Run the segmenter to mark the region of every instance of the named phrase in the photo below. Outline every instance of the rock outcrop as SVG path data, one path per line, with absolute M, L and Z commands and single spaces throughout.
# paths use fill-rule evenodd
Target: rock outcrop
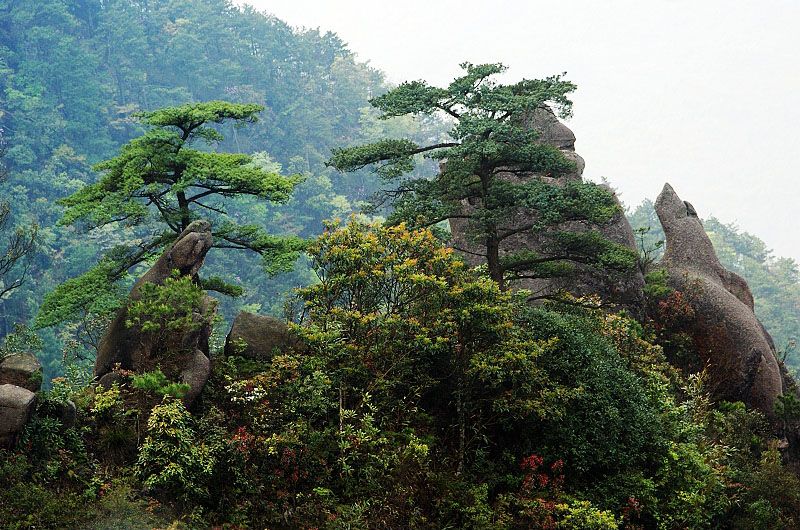
M 601 271 L 577 264 L 577 273 L 564 278 L 528 279 L 517 282 L 516 287 L 531 290 L 534 295 L 545 296 L 565 291 L 577 296 L 598 295 L 615 310 L 626 309 L 636 317 L 643 317 L 645 304 L 643 275 L 638 269 L 624 273 Z M 550 109 L 540 108 L 531 114 L 525 125 L 538 131 L 539 135 L 538 141 L 558 148 L 564 156 L 575 164 L 575 171 L 557 178 L 532 174 L 522 176 L 511 173 L 500 173 L 500 177 L 512 182 L 523 182 L 527 179 L 544 178 L 557 185 L 581 179 L 585 163 L 575 150 L 575 135 L 567 126 L 560 122 Z M 558 229 L 578 232 L 593 229 L 598 230 L 606 239 L 636 251 L 636 241 L 630 224 L 621 209 L 605 226 L 591 227 L 581 222 L 566 223 Z M 467 219 L 450 219 L 454 248 L 465 250 L 462 254 L 467 263 L 474 267 L 485 262 L 483 258 L 474 255 L 482 250 L 468 236 Z M 501 246 L 501 252 L 516 252 L 522 250 L 544 250 L 548 239 L 541 234 L 526 231 L 506 239 Z M 529 223 L 536 213 L 532 212 L 509 220 L 507 228 L 511 230 Z M 466 213 L 475 208 L 465 201 L 461 207 Z
M 36 400 L 35 393 L 25 388 L 11 384 L 1 384 L 0 389 L 0 447 L 11 447 L 16 444 L 19 436 L 33 412 Z
M 259 361 L 269 361 L 274 355 L 276 351 L 285 351 L 295 346 L 295 341 L 291 335 L 285 322 L 274 317 L 244 312 L 240 312 L 234 320 L 232 327 L 227 337 L 224 352 L 226 356 L 237 355 L 249 359 Z
M 127 306 L 120 309 L 101 340 L 95 365 L 94 372 L 101 384 L 108 386 L 118 378 L 115 367 L 139 372 L 153 370 L 158 364 L 170 380 L 180 380 L 189 385 L 190 389 L 184 400 L 188 406 L 198 397 L 210 374 L 209 348 L 208 344 L 215 303 L 207 296 L 201 307 L 193 313 L 194 325 L 188 330 L 175 332 L 167 339 L 156 340 L 137 326 L 129 327 Z M 181 276 L 196 277 L 212 244 L 211 228 L 207 221 L 194 221 L 180 234 L 173 245 L 165 251 L 153 267 L 134 284 L 129 299 L 135 301 L 141 298 L 140 288 L 146 283 L 161 284 L 177 270 Z
M 667 270 L 671 287 L 684 293 L 695 314 L 689 333 L 702 362 L 708 367 L 710 389 L 715 398 L 733 401 L 741 401 L 773 418 L 775 401 L 783 392 L 783 380 L 772 339 L 754 314 L 753 297 L 745 280 L 722 266 L 695 210 L 690 203 L 681 200 L 670 185 L 666 184 L 655 204 L 656 213 L 663 227 L 666 239 L 666 249 L 661 265 Z
M 0 364 L 0 384 L 10 384 L 18 386 L 34 392 L 40 390 L 42 379 L 42 366 L 34 354 L 25 352 L 10 355 L 4 358 Z

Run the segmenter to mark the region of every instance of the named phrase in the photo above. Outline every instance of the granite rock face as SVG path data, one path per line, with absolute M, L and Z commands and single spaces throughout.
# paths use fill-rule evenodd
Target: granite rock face
M 753 297 L 745 280 L 722 266 L 697 214 L 691 204 L 681 200 L 670 185 L 666 184 L 655 203 L 656 212 L 665 232 L 666 248 L 661 265 L 668 271 L 670 287 L 684 293 L 695 314 L 689 333 L 702 362 L 708 366 L 710 390 L 716 398 L 732 401 L 740 401 L 763 412 L 769 417 L 774 417 L 774 403 L 783 391 L 783 379 L 772 339 L 754 314 Z
M 577 296 L 598 295 L 614 310 L 627 309 L 634 317 L 643 317 L 645 308 L 644 277 L 638 269 L 623 273 L 614 273 L 596 270 L 586 266 L 576 265 L 577 274 L 563 278 L 541 279 L 526 279 L 515 283 L 514 287 L 528 289 L 536 296 L 545 296 L 565 291 Z M 574 172 L 556 178 L 532 174 L 524 175 L 509 173 L 500 173 L 500 177 L 512 182 L 523 182 L 528 179 L 541 178 L 558 185 L 581 179 L 585 162 L 575 151 L 575 134 L 548 109 L 539 108 L 526 121 L 527 126 L 538 131 L 539 135 L 538 141 L 558 148 L 565 157 L 575 163 L 576 168 Z M 636 250 L 635 236 L 629 222 L 620 208 L 620 212 L 603 226 L 591 227 L 581 222 L 566 223 L 557 229 L 578 232 L 595 229 L 610 241 Z M 450 222 L 454 247 L 463 250 L 462 254 L 468 265 L 475 266 L 485 263 L 483 258 L 475 255 L 471 252 L 480 252 L 480 247 L 467 236 L 467 220 L 452 218 Z M 543 234 L 523 232 L 506 239 L 501 246 L 501 254 L 523 250 L 544 250 L 548 242 Z M 530 223 L 536 214 L 532 212 L 508 220 L 508 225 L 503 227 L 512 230 Z M 465 201 L 462 206 L 464 212 L 474 211 L 474 207 Z
M 249 359 L 259 361 L 269 361 L 274 355 L 276 351 L 285 351 L 295 346 L 295 341 L 291 335 L 285 322 L 270 316 L 255 314 L 241 311 L 234 320 L 232 327 L 227 337 L 224 351 L 226 356 L 237 355 Z
M 34 354 L 25 352 L 14 354 L 4 358 L 0 363 L 0 384 L 11 384 L 25 388 L 33 392 L 40 390 L 42 379 L 42 367 Z
M 207 296 L 201 307 L 192 315 L 195 325 L 190 330 L 174 332 L 167 339 L 155 340 L 137 326 L 130 327 L 126 325 L 128 312 L 126 306 L 120 309 L 101 340 L 95 365 L 94 373 L 104 387 L 110 384 L 119 377 L 113 370 L 117 366 L 125 370 L 142 371 L 150 370 L 159 364 L 169 380 L 179 380 L 189 385 L 190 389 L 184 400 L 188 407 L 200 393 L 210 374 L 209 348 L 208 343 L 214 311 L 214 302 Z M 207 221 L 193 221 L 177 238 L 174 244 L 166 250 L 152 268 L 135 283 L 130 294 L 130 300 L 135 301 L 141 298 L 140 289 L 145 283 L 162 284 L 176 269 L 181 276 L 196 277 L 212 244 L 211 226 Z M 171 362 L 165 363 L 159 362 L 167 354 Z
M 36 400 L 35 393 L 25 388 L 11 384 L 1 384 L 0 389 L 0 447 L 11 447 L 16 444 L 18 438 L 33 411 Z

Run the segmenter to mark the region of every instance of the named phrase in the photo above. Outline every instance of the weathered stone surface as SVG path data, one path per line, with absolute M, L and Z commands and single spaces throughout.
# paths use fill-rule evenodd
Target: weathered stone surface
M 575 152 L 575 144 L 576 138 L 573 132 L 564 124 L 548 109 L 542 108 L 537 108 L 525 121 L 525 125 L 538 131 L 539 135 L 538 141 L 544 144 L 552 145 L 560 150 L 565 157 L 576 164 L 576 170 L 572 173 L 566 175 L 561 178 L 570 179 L 579 179 L 585 168 L 585 160 Z
M 745 280 L 722 266 L 696 212 L 690 204 L 681 200 L 670 185 L 666 184 L 655 204 L 656 212 L 665 231 L 666 247 L 661 265 L 668 271 L 670 286 L 684 293 L 695 314 L 690 331 L 696 350 L 708 367 L 710 389 L 716 398 L 733 401 L 741 401 L 773 417 L 775 400 L 782 394 L 783 380 L 772 340 L 753 312 L 753 298 Z
M 36 396 L 33 392 L 25 388 L 10 384 L 2 384 L 0 387 L 0 446 L 9 447 L 15 444 L 19 435 L 30 417 L 35 404 Z
M 69 428 L 75 425 L 77 417 L 77 408 L 74 402 L 68 399 L 67 401 L 58 403 L 54 407 L 54 412 L 64 428 Z
M 11 384 L 25 388 L 33 392 L 40 390 L 42 379 L 42 366 L 34 354 L 25 352 L 11 355 L 3 359 L 0 363 L 0 384 Z
M 274 317 L 244 312 L 240 312 L 234 320 L 232 327 L 227 337 L 224 351 L 226 356 L 238 355 L 248 359 L 260 361 L 269 361 L 277 351 L 284 351 L 294 346 L 295 342 L 289 331 L 286 323 Z
M 195 350 L 194 354 L 185 366 L 181 373 L 180 378 L 182 382 L 189 385 L 190 389 L 183 399 L 187 406 L 195 401 L 200 394 L 206 383 L 211 373 L 211 364 L 209 359 L 201 350 Z
M 77 418 L 77 408 L 74 402 L 70 400 L 60 401 L 51 399 L 44 402 L 37 406 L 36 414 L 42 416 L 59 420 L 64 429 L 74 426 Z
M 639 270 L 619 273 L 596 270 L 590 267 L 576 264 L 577 274 L 565 278 L 545 279 L 526 279 L 516 283 L 515 287 L 528 289 L 536 296 L 542 297 L 566 291 L 578 296 L 599 295 L 613 310 L 626 309 L 637 318 L 643 316 L 645 303 L 644 292 L 644 277 Z M 528 126 L 537 130 L 540 134 L 538 141 L 558 148 L 566 158 L 576 163 L 576 171 L 558 178 L 546 177 L 533 174 L 520 176 L 510 173 L 501 173 L 500 177 L 512 182 L 521 182 L 535 178 L 543 178 L 557 185 L 581 179 L 585 163 L 575 151 L 575 136 L 569 128 L 558 120 L 550 110 L 539 108 L 527 120 Z M 633 231 L 620 207 L 620 212 L 604 226 L 594 227 L 581 222 L 570 222 L 558 227 L 559 230 L 580 231 L 595 229 L 609 240 L 635 250 L 636 243 Z M 478 266 L 486 261 L 473 253 L 480 253 L 480 244 L 468 239 L 468 220 L 455 218 L 450 220 L 454 248 L 463 250 L 462 254 L 466 262 L 472 266 Z M 506 239 L 501 246 L 501 254 L 517 252 L 526 249 L 542 251 L 546 248 L 548 242 L 545 235 L 526 231 Z M 530 211 L 508 220 L 506 228 L 512 230 L 530 223 L 535 214 Z M 464 212 L 474 211 L 474 206 L 465 201 L 462 206 Z
M 193 315 L 196 326 L 188 331 L 176 332 L 166 340 L 154 341 L 150 335 L 141 332 L 140 328 L 126 326 L 127 306 L 120 309 L 101 340 L 95 365 L 94 372 L 101 384 L 109 385 L 117 378 L 113 372 L 116 365 L 125 370 L 144 371 L 153 369 L 159 364 L 169 380 L 177 380 L 185 372 L 191 375 L 189 382 L 191 389 L 185 400 L 189 406 L 200 392 L 207 378 L 199 377 L 198 358 L 196 354 L 199 350 L 208 363 L 208 342 L 214 310 L 214 303 L 210 297 L 206 297 L 203 304 Z M 207 221 L 194 221 L 177 238 L 174 244 L 166 250 L 149 271 L 134 284 L 130 296 L 131 301 L 139 300 L 141 286 L 146 283 L 161 284 L 176 270 L 183 276 L 196 277 L 212 244 L 211 226 Z M 168 362 L 162 362 L 165 353 L 169 354 Z

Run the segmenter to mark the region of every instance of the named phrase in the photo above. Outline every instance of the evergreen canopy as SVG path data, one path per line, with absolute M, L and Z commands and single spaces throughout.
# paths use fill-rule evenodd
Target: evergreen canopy
M 571 102 L 567 96 L 577 87 L 559 76 L 500 85 L 492 77 L 507 70 L 502 64 L 462 64 L 464 75 L 455 79 L 447 88 L 432 87 L 423 81 L 406 82 L 371 101 L 385 119 L 398 116 L 443 114 L 454 122 L 447 139 L 420 145 L 407 139 L 385 138 L 372 143 L 334 150 L 328 164 L 342 171 L 352 171 L 371 165 L 385 180 L 397 182 L 397 186 L 385 191 L 379 202 L 390 201 L 395 208 L 389 219 L 393 222 L 407 221 L 412 226 L 432 226 L 445 220 L 466 219 L 470 239 L 475 241 L 478 249 L 459 249 L 480 256 L 487 262 L 490 276 L 503 287 L 508 280 L 563 275 L 572 271 L 571 263 L 580 262 L 625 269 L 633 265 L 634 256 L 591 230 L 581 234 L 558 230 L 566 221 L 586 221 L 590 224 L 604 223 L 619 211 L 609 192 L 599 186 L 572 179 L 559 183 L 543 177 L 559 177 L 576 168 L 557 148 L 539 141 L 539 133 L 528 124 L 536 109 L 555 109 L 562 118 L 571 115 Z M 546 251 L 511 252 L 500 245 L 510 237 L 527 232 L 538 232 L 547 235 Z M 417 154 L 441 161 L 439 174 L 433 176 L 404 176 L 414 169 Z
M 249 195 L 275 202 L 286 202 L 300 176 L 284 176 L 266 171 L 256 166 L 249 155 L 201 151 L 190 146 L 199 141 L 211 144 L 224 140 L 221 133 L 208 124 L 230 121 L 253 123 L 263 108 L 259 105 L 212 101 L 165 108 L 137 115 L 152 129 L 122 147 L 120 154 L 95 166 L 103 175 L 99 181 L 85 187 L 60 202 L 67 207 L 61 222 L 68 225 L 83 220 L 92 228 L 119 221 L 137 224 L 145 222 L 151 214 L 177 235 L 201 214 L 216 219 L 215 235 L 223 241 L 216 246 L 249 249 L 263 253 L 272 249 L 276 241 L 261 230 L 249 225 L 240 226 L 227 215 L 224 205 L 215 199 Z
M 210 125 L 233 121 L 237 124 L 256 122 L 258 113 L 264 108 L 259 105 L 211 101 L 164 108 L 136 115 L 151 129 L 122 147 L 118 155 L 94 166 L 103 175 L 96 183 L 88 185 L 60 201 L 66 208 L 60 224 L 82 224 L 91 229 L 114 223 L 142 226 L 155 224 L 165 229 L 144 236 L 135 244 L 118 246 L 107 253 L 96 267 L 82 276 L 64 283 L 47 297 L 38 319 L 39 325 L 53 324 L 79 307 L 92 306 L 99 298 L 96 287 L 115 282 L 133 266 L 154 255 L 167 245 L 194 220 L 203 217 L 210 220 L 213 227 L 214 247 L 251 250 L 262 255 L 265 269 L 272 272 L 290 267 L 304 247 L 303 239 L 292 236 L 274 236 L 257 224 L 241 224 L 228 214 L 223 199 L 241 196 L 250 196 L 278 203 L 287 201 L 301 176 L 285 176 L 262 169 L 249 155 L 203 151 L 194 146 L 198 143 L 212 145 L 223 140 L 221 133 Z M 205 286 L 229 294 L 239 294 L 241 289 L 213 278 Z

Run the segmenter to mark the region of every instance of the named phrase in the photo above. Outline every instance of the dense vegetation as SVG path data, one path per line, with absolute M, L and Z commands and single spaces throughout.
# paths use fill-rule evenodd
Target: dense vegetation
M 7 454 L 2 468 L 2 516 L 14 529 L 32 526 L 147 527 L 178 519 L 191 526 L 204 527 L 225 522 L 242 527 L 589 528 L 790 528 L 800 519 L 800 480 L 784 466 L 764 417 L 735 403 L 711 404 L 704 395 L 701 376 L 684 377 L 667 363 L 655 334 L 631 319 L 569 304 L 531 308 L 522 297 L 500 290 L 495 282 L 469 269 L 429 232 L 352 223 L 330 227 L 308 250 L 321 281 L 297 293 L 305 308 L 294 328 L 304 346 L 259 364 L 236 356 L 219 359 L 200 407 L 190 415 L 162 374 L 129 374 L 130 380 L 105 390 L 88 386 L 73 372 L 42 397 L 40 411 L 70 397 L 79 405 L 78 426 L 64 430 L 57 420 L 41 415 L 28 427 L 20 452 Z M 140 407 L 147 402 L 156 404 L 150 413 Z
M 0 2 L 0 133 L 5 205 L 1 207 L 0 306 L 1 355 L 34 350 L 45 366 L 46 386 L 16 447 L 0 450 L 0 524 L 5 528 L 310 528 L 779 529 L 800 527 L 800 480 L 771 419 L 738 403 L 711 401 L 703 373 L 686 373 L 669 362 L 693 352 L 669 323 L 691 318 L 683 299 L 666 287 L 653 262 L 660 253 L 658 226 L 648 202 L 630 216 L 642 239 L 639 265 L 647 274 L 648 319 L 603 312 L 596 298 L 563 297 L 531 305 L 531 293 L 508 288 L 514 278 L 558 276 L 574 261 L 623 272 L 635 266 L 635 256 L 590 232 L 552 231 L 555 247 L 503 257 L 496 247 L 508 231 L 501 222 L 525 209 L 540 214 L 517 230 L 548 231 L 574 220 L 600 225 L 619 210 L 607 190 L 581 181 L 561 186 L 541 179 L 517 184 L 496 177 L 501 171 L 561 174 L 572 168 L 557 150 L 542 146 L 520 120 L 545 103 L 568 111 L 572 84 L 559 77 L 501 85 L 490 81 L 501 65 L 471 65 L 445 90 L 416 81 L 389 88 L 380 73 L 359 62 L 335 35 L 289 29 L 283 22 L 223 0 L 159 1 L 106 0 Z M 221 315 L 228 320 L 237 309 L 284 315 L 294 344 L 259 360 L 221 350 L 222 320 L 209 341 L 214 368 L 199 400 L 186 409 L 188 385 L 164 375 L 182 346 L 174 337 L 195 330 L 207 290 L 217 291 Z M 790 363 L 800 327 L 800 274 L 792 260 L 774 258 L 759 239 L 711 218 L 705 224 L 724 263 L 750 281 L 758 312 Z M 91 367 L 99 338 L 115 310 L 127 302 L 126 327 L 137 327 L 159 346 L 146 371 L 116 370 L 116 383 L 93 385 Z M 215 244 L 198 279 L 173 273 L 161 285 L 145 284 L 132 302 L 124 298 L 131 284 L 191 221 L 211 218 Z M 489 267 L 470 268 L 449 244 L 441 220 L 456 216 L 467 201 L 471 231 Z M 800 418 L 800 402 L 786 397 L 775 412 L 783 423 Z M 70 401 L 76 405 L 76 420 L 66 419 Z M 441 170 L 421 154 L 447 162 Z
M 97 179 L 90 166 L 115 156 L 121 146 L 144 133 L 146 125 L 134 114 L 171 105 L 218 100 L 259 105 L 258 122 L 243 128 L 225 126 L 220 131 L 226 140 L 215 143 L 219 151 L 250 155 L 265 172 L 304 176 L 285 206 L 245 198 L 227 202 L 229 216 L 245 226 L 256 220 L 276 235 L 307 237 L 320 232 L 322 219 L 347 216 L 378 190 L 378 179 L 366 171 L 344 176 L 324 165 L 332 147 L 388 134 L 420 134 L 420 126 L 409 120 L 378 121 L 366 100 L 386 89 L 380 73 L 358 61 L 335 34 L 293 30 L 280 20 L 219 0 L 175 2 L 87 1 L 46 0 L 34 2 L 0 1 L 0 127 L 8 176 L 2 186 L 3 196 L 12 206 L 8 227 L 40 227 L 38 245 L 29 270 L 30 280 L 11 297 L 0 300 L 0 335 L 8 334 L 19 321 L 31 325 L 46 294 L 68 279 L 80 276 L 112 250 L 136 248 L 145 229 L 150 237 L 159 227 L 149 222 L 138 229 L 122 222 L 86 233 L 83 228 L 57 224 L 64 210 L 57 202 Z M 240 298 L 222 298 L 222 309 L 228 319 L 240 308 L 281 313 L 284 292 L 309 282 L 311 274 L 302 262 L 293 273 L 276 278 L 262 274 L 261 256 L 246 252 L 211 252 L 206 273 L 245 290 Z M 44 330 L 46 379 L 61 372 L 60 361 L 65 347 L 71 354 L 91 358 L 97 328 L 103 327 L 102 313 L 115 305 L 126 284 L 115 291 L 101 284 L 107 273 L 83 282 L 94 288 L 97 311 L 83 310 L 63 316 L 53 312 L 41 324 L 67 319 L 61 325 Z

